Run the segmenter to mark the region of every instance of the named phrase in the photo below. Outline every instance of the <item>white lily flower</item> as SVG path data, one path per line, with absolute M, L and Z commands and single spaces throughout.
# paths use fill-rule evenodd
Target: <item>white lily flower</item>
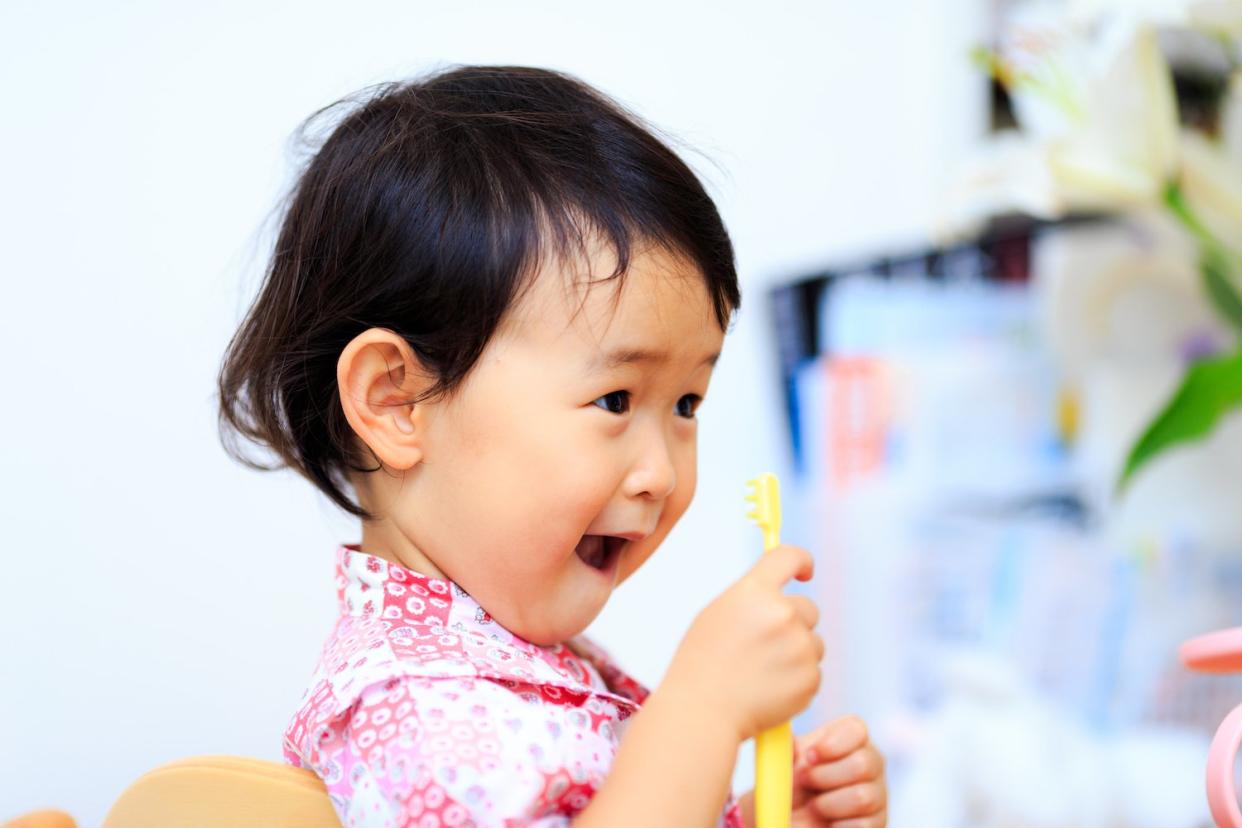
M 987 220 L 996 215 L 1015 211 L 1034 216 L 1049 217 L 1059 215 L 1062 210 L 1054 180 L 1047 147 L 1013 131 L 998 134 L 979 147 L 961 166 L 954 177 L 954 184 L 944 196 L 933 234 L 943 245 L 956 238 L 976 235 Z
M 1070 15 L 1082 20 L 1095 20 L 1110 16 L 1122 16 L 1159 26 L 1184 27 L 1235 35 L 1242 34 L 1242 3 L 1237 0 L 1071 0 L 1068 9 Z
M 1018 118 L 1035 139 L 1047 141 L 1053 178 L 1058 186 L 1060 211 L 1105 209 L 1157 203 L 1177 164 L 1177 109 L 1171 74 L 1159 48 L 1153 27 L 1121 24 L 1105 27 L 1089 45 L 1091 50 L 1084 54 L 1081 41 L 1072 41 L 1049 53 L 1023 56 L 1037 62 L 1028 70 L 1034 82 L 1018 83 L 1012 91 Z M 1067 116 L 1058 124 L 1045 115 L 1054 78 L 1061 80 L 1061 94 L 1050 98 Z M 1070 71 L 1083 73 L 1074 78 L 1064 76 Z
M 1077 378 L 1097 364 L 1140 366 L 1143 371 L 1165 362 L 1174 373 L 1196 349 L 1211 350 L 1228 342 L 1228 328 L 1216 317 L 1202 290 L 1197 264 L 1197 246 L 1168 213 L 1153 209 L 1129 215 L 1123 224 L 1085 226 L 1043 237 L 1038 244 L 1036 271 L 1043 335 L 1068 375 Z
M 1242 72 L 1232 77 L 1222 108 L 1219 140 L 1188 129 L 1182 135 L 1182 160 L 1180 182 L 1183 194 L 1195 215 L 1219 241 L 1237 251 L 1242 251 Z
M 1242 72 L 1235 72 L 1230 79 L 1229 85 L 1220 114 L 1220 132 L 1224 151 L 1238 169 L 1242 169 Z
M 1153 27 L 1117 22 L 1091 34 L 1081 27 L 1037 23 L 1018 28 L 1000 51 L 999 68 L 1007 83 L 1022 130 L 1018 136 L 997 136 L 965 172 L 963 186 L 949 198 L 947 228 L 976 225 L 981 217 L 1013 209 L 1044 218 L 1056 218 L 1073 211 L 1111 211 L 1157 205 L 1178 164 L 1178 120 L 1171 73 L 1160 51 Z

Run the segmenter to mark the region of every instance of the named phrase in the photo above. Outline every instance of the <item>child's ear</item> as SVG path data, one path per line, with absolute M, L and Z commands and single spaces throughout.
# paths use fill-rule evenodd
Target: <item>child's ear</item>
M 409 402 L 433 383 L 407 342 L 388 329 L 370 328 L 357 336 L 346 345 L 338 359 L 337 376 L 340 401 L 346 418 L 356 434 L 386 466 L 396 469 L 409 469 L 422 460 L 426 433 L 427 403 L 415 405 Z

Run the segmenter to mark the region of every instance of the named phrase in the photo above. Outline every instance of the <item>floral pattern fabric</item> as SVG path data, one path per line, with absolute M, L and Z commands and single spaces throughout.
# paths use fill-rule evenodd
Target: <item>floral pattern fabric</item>
M 583 636 L 547 648 L 532 644 L 507 631 L 455 583 L 417 573 L 344 544 L 336 552 L 336 586 L 341 615 L 324 646 L 320 661 L 284 736 L 285 761 L 321 776 L 342 823 L 350 828 L 432 828 L 436 826 L 474 826 L 478 828 L 562 828 L 587 805 L 608 772 L 627 723 L 649 691 L 617 667 L 605 651 Z M 723 828 L 741 828 L 738 805 L 730 795 L 719 823 Z M 636 812 L 634 825 L 645 822 Z

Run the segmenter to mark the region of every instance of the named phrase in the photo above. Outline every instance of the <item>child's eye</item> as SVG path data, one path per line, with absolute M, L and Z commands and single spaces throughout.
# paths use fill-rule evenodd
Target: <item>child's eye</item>
M 602 400 L 607 401 L 602 408 L 616 414 L 620 414 L 628 412 L 630 391 L 614 391 L 597 398 L 593 403 L 598 403 Z
M 695 413 L 702 400 L 700 396 L 692 394 L 687 394 L 678 401 L 678 415 L 690 419 L 695 418 Z

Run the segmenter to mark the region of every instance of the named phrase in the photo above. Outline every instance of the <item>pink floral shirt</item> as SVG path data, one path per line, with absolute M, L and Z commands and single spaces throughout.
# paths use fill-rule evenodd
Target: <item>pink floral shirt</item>
M 317 669 L 284 735 L 284 758 L 290 764 L 311 769 L 322 778 L 344 826 L 448 826 L 561 828 L 585 807 L 608 773 L 629 717 L 637 710 L 649 691 L 614 665 L 606 652 L 582 636 L 551 647 L 537 646 L 507 631 L 455 583 L 422 575 L 345 545 L 337 548 L 336 583 L 341 615 L 325 645 Z M 729 796 L 719 824 L 725 828 L 741 828 L 738 804 Z M 644 816 L 636 812 L 633 824 L 642 825 Z

